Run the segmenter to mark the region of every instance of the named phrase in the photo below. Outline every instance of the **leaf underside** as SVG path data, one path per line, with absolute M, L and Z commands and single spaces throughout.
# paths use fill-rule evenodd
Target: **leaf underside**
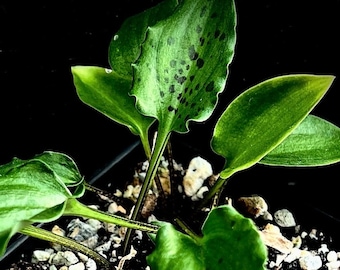
M 304 120 L 285 140 L 265 156 L 259 163 L 268 165 L 283 166 L 319 166 L 332 164 L 340 161 L 340 128 L 327 121 L 313 115 L 309 115 Z
M 128 91 L 130 90 L 132 79 L 126 79 L 120 76 L 114 71 L 99 67 L 87 66 L 76 66 L 72 68 L 72 73 L 79 98 L 86 104 L 102 113 L 102 114 L 119 123 L 128 127 L 133 134 L 142 136 L 146 136 L 148 130 L 154 120 L 148 117 L 143 116 L 136 110 L 135 105 L 134 98 L 128 95 Z
M 60 217 L 63 211 L 65 203 L 68 198 L 82 196 L 85 190 L 82 184 L 83 180 L 74 162 L 67 156 L 61 153 L 49 152 L 45 152 L 36 156 L 32 159 L 28 160 L 23 160 L 15 158 L 10 162 L 0 167 L 0 255 L 4 253 L 7 245 L 10 238 L 23 227 L 31 223 L 38 222 L 48 222 L 56 219 Z M 74 194 L 69 190 L 67 185 L 75 188 Z

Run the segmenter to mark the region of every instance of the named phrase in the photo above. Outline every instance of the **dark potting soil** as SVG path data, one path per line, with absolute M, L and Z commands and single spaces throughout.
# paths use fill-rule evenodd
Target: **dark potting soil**
M 331 229 L 338 228 L 339 222 L 335 219 L 316 208 L 312 208 L 305 205 L 293 205 L 293 199 L 288 204 L 286 201 L 286 208 L 291 209 L 296 222 L 296 226 L 290 227 L 279 227 L 282 234 L 285 238 L 290 240 L 294 238 L 300 237 L 301 241 L 299 249 L 310 252 L 315 257 L 319 257 L 322 265 L 319 269 L 327 269 L 327 255 L 331 252 L 339 250 L 339 243 L 333 235 L 337 235 L 338 232 Z M 102 211 L 108 211 L 113 201 L 127 211 L 126 214 L 118 211 L 117 213 L 125 216 L 129 213 L 133 206 L 132 200 L 127 198 L 113 196 L 117 189 L 124 191 L 128 185 L 134 183 L 135 168 L 141 168 L 143 163 L 139 163 L 137 167 L 130 166 L 125 172 L 120 174 L 114 168 L 94 184 L 105 190 L 111 191 L 105 196 L 89 192 L 82 200 L 89 205 L 98 205 Z M 170 200 L 163 201 L 159 198 L 152 214 L 160 220 L 172 221 L 175 217 L 179 216 L 193 229 L 198 233 L 206 214 L 202 213 L 194 218 L 192 208 L 195 203 L 189 198 L 183 197 L 183 194 L 175 192 Z M 5 261 L 4 270 L 27 269 L 48 269 L 53 263 L 53 261 L 32 262 L 32 254 L 34 250 L 45 250 L 51 248 L 50 244 L 37 240 L 29 239 L 17 253 L 16 258 L 12 256 Z M 96 233 L 98 237 L 95 249 L 100 250 L 111 261 L 113 266 L 120 267 L 118 263 L 122 263 L 123 253 L 123 246 L 119 242 L 113 242 L 112 235 L 123 238 L 124 232 L 119 230 L 110 231 L 103 225 Z M 147 269 L 146 256 L 152 252 L 154 245 L 146 234 L 137 233 L 132 236 L 131 244 L 137 252 L 129 259 L 125 260 L 122 269 L 141 270 Z M 268 246 L 268 258 L 267 269 L 302 269 L 298 258 L 285 261 L 282 258 L 283 253 L 276 249 Z M 66 235 L 72 235 L 72 230 L 68 229 L 68 225 L 75 219 L 67 218 L 62 218 L 59 222 L 55 223 L 61 228 L 66 231 Z M 268 206 L 268 212 L 273 213 L 283 205 L 282 202 L 273 201 L 272 203 L 264 198 L 267 202 Z M 278 225 L 272 220 L 264 220 L 260 218 L 252 218 L 261 231 L 267 223 Z M 173 176 L 176 183 L 180 184 L 183 178 L 183 173 L 179 172 L 175 172 Z M 131 154 L 123 159 L 128 163 L 139 158 L 138 155 Z M 122 178 L 124 174 L 124 179 L 131 179 L 127 182 L 119 184 L 111 179 Z M 83 264 L 86 269 L 95 269 L 85 263 L 87 262 L 79 259 L 78 264 Z M 104 246 L 109 241 L 111 241 L 108 248 L 104 250 L 98 248 Z M 87 221 L 80 219 L 78 224 L 86 224 Z M 45 228 L 52 230 L 52 224 L 47 224 Z M 240 212 L 244 211 L 239 207 Z M 232 198 L 236 201 L 237 197 Z

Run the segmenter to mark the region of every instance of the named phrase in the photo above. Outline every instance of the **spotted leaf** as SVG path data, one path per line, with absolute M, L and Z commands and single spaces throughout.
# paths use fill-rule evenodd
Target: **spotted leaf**
M 153 7 L 148 9 L 125 20 L 118 32 L 112 37 L 109 48 L 109 62 L 112 69 L 122 77 L 127 78 L 131 78 L 133 77 L 131 64 L 137 60 L 141 52 L 141 45 L 145 38 L 147 28 L 166 18 L 172 14 L 178 4 L 178 0 L 166 0 Z
M 157 118 L 159 122 L 159 130 L 183 132 L 188 132 L 188 120 L 203 121 L 210 116 L 217 103 L 217 94 L 224 90 L 228 71 L 228 67 L 233 57 L 236 37 L 235 33 L 236 17 L 234 4 L 233 0 L 215 0 L 211 1 L 205 0 L 185 0 L 180 3 L 173 15 L 149 27 L 142 48 L 142 52 L 139 58 L 133 66 L 135 72 L 133 86 L 131 92 L 137 99 L 136 106 L 143 114 Z

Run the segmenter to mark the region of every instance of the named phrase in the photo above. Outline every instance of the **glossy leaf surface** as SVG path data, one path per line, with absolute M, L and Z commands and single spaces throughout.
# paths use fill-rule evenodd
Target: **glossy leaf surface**
M 300 75 L 287 75 L 270 79 L 259 84 L 247 90 L 234 100 L 223 113 L 215 127 L 212 142 L 212 147 L 215 152 L 223 156 L 226 160 L 225 166 L 221 174 L 221 178 L 226 178 L 237 171 L 248 168 L 258 162 L 269 152 L 284 140 L 303 120 L 320 100 L 329 88 L 335 78 L 331 76 Z
M 234 3 L 232 0 L 218 0 L 208 1 L 186 0 L 180 3 L 172 15 L 148 28 L 145 41 L 142 45 L 142 53 L 133 66 L 135 74 L 133 86 L 131 92 L 137 99 L 137 108 L 144 114 L 159 119 L 159 128 L 164 134 L 172 131 L 187 132 L 187 125 L 189 120 L 202 121 L 207 119 L 211 114 L 217 102 L 217 94 L 224 90 L 229 65 L 234 55 L 236 18 Z
M 83 66 L 74 66 L 72 70 L 75 85 L 80 99 L 86 104 L 94 108 L 111 119 L 128 127 L 132 133 L 145 137 L 148 129 L 154 120 L 150 118 L 141 115 L 135 108 L 134 98 L 128 95 L 129 90 L 133 79 L 126 79 L 122 77 L 114 71 L 99 67 Z
M 0 255 L 4 253 L 7 244 L 10 238 L 23 227 L 28 224 L 36 222 L 46 222 L 54 220 L 60 217 L 68 198 L 78 197 L 83 195 L 85 189 L 82 184 L 83 180 L 74 162 L 67 156 L 61 153 L 49 152 L 45 152 L 29 160 L 22 160 L 15 157 L 10 163 L 0 166 Z M 74 187 L 75 193 L 71 192 L 67 185 Z
M 205 269 L 216 270 L 224 269 L 233 270 L 266 269 L 264 267 L 267 255 L 267 250 L 261 239 L 256 227 L 251 220 L 242 216 L 231 206 L 225 205 L 213 209 L 209 214 L 202 228 L 202 237 L 194 239 L 176 230 L 173 225 L 167 223 L 160 228 L 157 234 L 155 242 L 156 247 L 152 254 L 146 258 L 152 270 L 178 269 L 197 270 L 201 270 Z
M 141 45 L 145 39 L 148 27 L 155 25 L 158 21 L 163 20 L 170 16 L 178 5 L 179 0 L 166 0 L 153 7 L 148 9 L 141 13 L 128 18 L 124 22 L 118 31 L 113 37 L 110 43 L 109 50 L 109 62 L 111 69 L 124 78 L 131 79 L 133 76 L 132 68 L 131 64 L 137 60 L 141 53 Z
M 315 116 L 309 115 L 304 120 L 285 140 L 265 156 L 259 163 L 268 165 L 283 166 L 316 166 L 327 165 L 338 162 L 340 161 L 340 128 L 327 121 Z

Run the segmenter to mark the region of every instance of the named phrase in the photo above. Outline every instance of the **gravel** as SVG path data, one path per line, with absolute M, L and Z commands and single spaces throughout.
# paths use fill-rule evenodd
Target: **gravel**
M 335 249 L 332 237 L 315 228 L 307 230 L 300 225 L 295 218 L 293 213 L 286 209 L 280 209 L 271 214 L 270 207 L 264 197 L 252 196 L 234 199 L 233 205 L 243 214 L 253 219 L 268 248 L 268 254 L 267 269 L 279 270 L 292 269 L 320 270 L 327 269 L 331 270 L 340 269 L 340 253 Z M 146 261 L 146 255 L 152 252 L 153 244 L 147 235 L 138 230 L 134 232 L 129 253 L 123 257 L 123 248 L 122 244 L 127 230 L 113 224 L 109 224 L 90 219 L 75 218 L 63 223 L 55 224 L 51 231 L 69 237 L 89 247 L 108 259 L 115 269 L 149 270 Z M 30 254 L 23 254 L 21 260 L 12 264 L 7 270 L 31 269 L 58 270 L 93 270 L 100 269 L 96 262 L 83 254 L 73 252 L 61 246 L 46 243 L 44 247 L 32 250 Z M 140 182 L 134 179 L 134 183 L 127 183 L 125 191 L 115 191 L 120 197 L 116 200 L 104 195 L 97 196 L 97 203 L 90 206 L 118 215 L 127 216 L 131 210 L 136 197 L 136 191 Z M 135 177 L 142 178 L 147 167 L 146 162 L 139 164 Z M 185 172 L 181 165 L 175 163 L 175 175 L 183 179 Z M 165 173 L 168 166 L 167 161 L 162 160 L 162 177 L 167 179 Z M 204 187 L 210 186 L 202 183 L 202 187 L 194 187 L 197 192 Z M 155 218 L 152 212 L 147 214 L 150 219 Z

